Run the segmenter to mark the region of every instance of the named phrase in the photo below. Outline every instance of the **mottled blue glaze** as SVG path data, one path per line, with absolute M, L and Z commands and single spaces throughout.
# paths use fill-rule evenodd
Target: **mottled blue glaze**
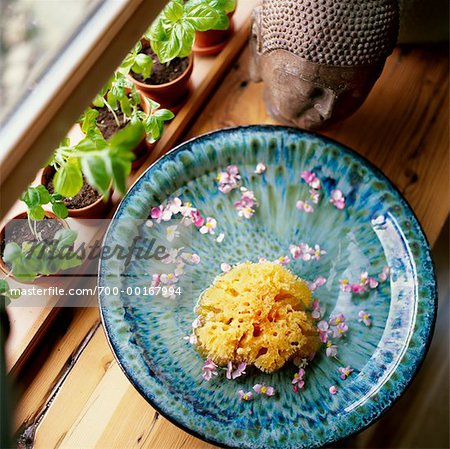
M 407 203 L 382 173 L 357 154 L 335 142 L 303 131 L 273 126 L 251 126 L 220 131 L 196 138 L 173 150 L 148 169 L 124 198 L 106 237 L 108 243 L 129 244 L 141 230 L 135 220 L 147 219 L 150 208 L 175 195 L 190 201 L 206 216 L 216 217 L 227 238 L 221 243 L 196 234 L 192 245 L 203 261 L 192 272 L 192 288 L 176 300 L 150 299 L 124 295 L 100 295 L 100 306 L 104 327 L 117 360 L 132 383 L 153 406 L 179 426 L 216 445 L 242 449 L 286 449 L 319 447 L 348 436 L 368 426 L 398 398 L 412 379 L 424 357 L 431 338 L 437 303 L 434 271 L 428 245 L 418 222 Z M 327 314 L 344 311 L 350 327 L 347 339 L 339 345 L 339 362 L 320 354 L 308 369 L 305 388 L 299 395 L 293 392 L 291 382 L 295 369 L 291 364 L 272 375 L 253 372 L 232 382 L 220 376 L 207 383 L 200 376 L 203 360 L 183 338 L 189 332 L 198 295 L 220 272 L 220 262 L 234 263 L 266 257 L 271 260 L 288 253 L 289 243 L 320 243 L 327 253 L 319 262 L 294 261 L 288 268 L 303 278 L 311 280 L 321 273 L 329 281 L 315 293 L 327 307 Z M 231 163 L 239 167 L 245 186 L 254 191 L 260 205 L 252 220 L 239 219 L 229 197 L 217 191 L 216 174 Z M 346 209 L 340 212 L 324 199 L 313 214 L 305 214 L 295 208 L 296 200 L 308 198 L 308 187 L 301 179 L 302 170 L 314 171 L 323 182 L 325 193 L 339 187 L 348 200 Z M 339 291 L 339 278 L 356 279 L 364 268 L 372 274 L 378 274 L 386 263 L 391 267 L 391 279 L 364 299 Z M 135 270 L 118 260 L 103 260 L 100 267 L 99 285 L 123 288 L 143 281 L 120 277 L 122 272 Z M 236 391 L 241 388 L 248 391 L 257 382 L 265 382 L 276 387 L 277 395 L 269 399 L 260 398 L 250 403 L 240 403 Z M 358 311 L 363 308 L 373 315 L 373 325 L 370 329 L 358 322 Z M 346 380 L 340 380 L 337 367 L 350 364 L 356 371 Z M 253 174 L 258 161 L 269 167 L 263 175 Z M 333 384 L 340 389 L 334 397 L 327 390 Z

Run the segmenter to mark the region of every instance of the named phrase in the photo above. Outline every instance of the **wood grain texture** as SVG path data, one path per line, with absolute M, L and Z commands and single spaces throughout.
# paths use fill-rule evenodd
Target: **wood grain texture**
M 329 129 L 323 133 L 354 148 L 383 170 L 405 195 L 418 216 L 431 243 L 434 244 L 449 212 L 448 121 L 448 61 L 446 48 L 396 49 L 389 59 L 382 77 L 361 110 L 348 120 Z M 35 448 L 78 448 L 121 449 L 125 448 L 168 449 L 213 449 L 214 447 L 191 436 L 179 429 L 155 412 L 129 383 L 114 361 L 102 330 L 98 329 L 84 350 L 42 419 L 36 433 Z M 261 99 L 263 85 L 249 83 L 247 72 L 248 51 L 245 50 L 188 134 L 189 137 L 226 126 L 256 123 L 275 123 L 267 115 Z M 65 356 L 59 359 L 54 349 L 43 363 L 35 382 L 30 382 L 19 403 L 17 426 L 39 409 L 45 401 L 45 393 L 54 382 L 65 357 L 69 357 L 83 339 L 90 327 L 74 323 L 70 330 L 72 337 L 61 341 Z M 421 384 L 415 383 L 414 397 L 401 412 L 403 419 L 395 424 L 392 420 L 393 437 L 389 440 L 385 431 L 388 422 L 372 427 L 356 438 L 343 443 L 340 447 L 404 447 L 405 443 L 415 445 L 402 437 L 417 408 L 424 404 L 431 409 L 423 380 Z M 428 375 L 445 379 L 445 370 L 428 369 Z M 431 358 L 435 367 L 443 353 L 440 349 Z

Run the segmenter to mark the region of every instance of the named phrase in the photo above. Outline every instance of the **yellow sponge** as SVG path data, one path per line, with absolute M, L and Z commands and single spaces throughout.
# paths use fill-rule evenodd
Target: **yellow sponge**
M 230 361 L 237 363 L 245 362 L 269 373 L 279 369 L 289 360 L 297 356 L 306 357 L 317 351 L 320 345 L 315 325 L 309 313 L 304 310 L 311 304 L 311 293 L 306 283 L 281 266 L 271 262 L 243 263 L 216 278 L 212 285 L 204 291 L 197 306 L 196 311 L 200 319 L 201 326 L 195 329 L 197 340 L 197 347 L 200 353 L 220 366 L 224 366 Z

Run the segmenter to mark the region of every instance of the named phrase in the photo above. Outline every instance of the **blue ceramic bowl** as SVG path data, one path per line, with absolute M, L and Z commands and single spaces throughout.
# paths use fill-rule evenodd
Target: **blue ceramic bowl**
M 106 235 L 106 244 L 132 245 L 132 240 L 151 229 L 143 224 L 152 208 L 176 196 L 191 202 L 203 215 L 217 218 L 217 232 L 224 232 L 225 238 L 221 243 L 194 230 L 190 245 L 202 261 L 189 272 L 189 287 L 174 299 L 136 295 L 129 287 L 148 285 L 148 279 L 142 276 L 145 266 L 114 257 L 101 260 L 99 286 L 109 288 L 100 295 L 100 308 L 104 326 L 112 349 L 120 365 L 132 383 L 152 406 L 177 425 L 200 438 L 218 446 L 243 449 L 286 449 L 319 447 L 346 437 L 367 427 L 392 405 L 410 383 L 424 358 L 432 335 L 437 303 L 435 277 L 429 247 L 419 224 L 408 204 L 382 173 L 356 153 L 331 140 L 299 130 L 269 126 L 251 126 L 218 131 L 196 138 L 172 150 L 146 171 L 125 196 Z M 308 368 L 305 388 L 295 394 L 291 382 L 296 368 L 290 363 L 274 374 L 266 374 L 253 370 L 231 382 L 222 373 L 207 383 L 201 376 L 204 360 L 183 337 L 190 333 L 195 305 L 200 294 L 220 272 L 221 262 L 233 264 L 262 257 L 272 260 L 289 253 L 288 246 L 301 241 L 319 245 L 328 252 L 317 261 L 292 260 L 287 268 L 308 281 L 322 274 L 328 282 L 313 293 L 326 307 L 326 315 L 344 312 L 349 328 L 347 336 L 339 341 L 338 360 L 320 353 Z M 243 185 L 254 192 L 260 206 L 250 220 L 238 216 L 233 203 L 239 195 L 238 190 L 226 195 L 217 190 L 217 174 L 231 164 L 239 166 Z M 372 274 L 379 273 L 386 264 L 391 270 L 389 280 L 363 297 L 341 291 L 339 282 L 341 278 L 356 279 L 365 268 Z M 324 198 L 311 215 L 295 208 L 296 201 L 308 198 L 308 186 L 301 178 L 302 171 L 312 171 L 321 179 Z M 237 389 L 251 390 L 252 386 L 263 382 L 274 386 L 277 394 L 270 398 L 256 397 L 252 402 L 240 402 Z M 346 207 L 341 211 L 328 202 L 332 189 L 340 189 L 346 197 Z M 368 328 L 357 319 L 361 309 L 371 314 L 373 324 Z M 338 368 L 349 364 L 355 371 L 342 381 Z M 264 174 L 254 174 L 255 167 L 261 161 L 268 167 Z M 328 388 L 334 384 L 339 392 L 332 396 Z

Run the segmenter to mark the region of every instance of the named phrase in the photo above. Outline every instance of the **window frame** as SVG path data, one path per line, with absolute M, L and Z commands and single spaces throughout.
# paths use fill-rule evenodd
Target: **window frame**
M 77 34 L 47 71 L 35 88 L 6 120 L 0 131 L 0 220 L 4 217 L 24 189 L 35 177 L 37 171 L 44 165 L 52 150 L 65 135 L 82 112 L 135 43 L 165 5 L 166 0 L 105 0 L 85 23 Z

